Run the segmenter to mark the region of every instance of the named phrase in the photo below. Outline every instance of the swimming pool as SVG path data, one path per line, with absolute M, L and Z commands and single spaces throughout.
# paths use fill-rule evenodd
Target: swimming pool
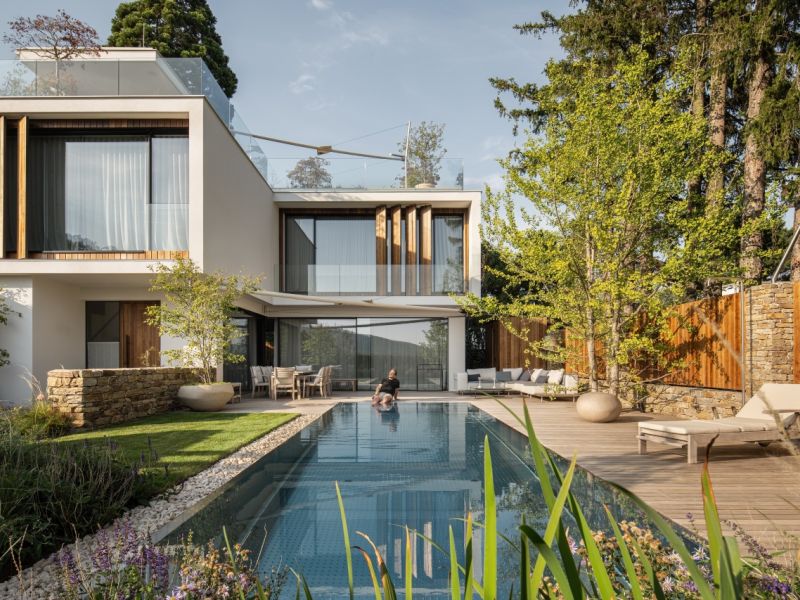
M 522 513 L 534 528 L 543 532 L 547 519 L 547 509 L 531 465 L 525 437 L 472 405 L 461 403 L 400 403 L 396 412 L 379 413 L 367 403 L 341 404 L 240 474 L 220 493 L 169 535 L 172 541 L 192 531 L 196 541 L 218 538 L 223 526 L 256 555 L 261 548 L 260 564 L 268 572 L 272 566 L 287 565 L 304 574 L 316 599 L 347 597 L 347 576 L 341 525 L 334 484 L 338 480 L 342 492 L 353 544 L 364 543 L 354 532 L 366 532 L 381 551 L 398 584 L 403 577 L 404 525 L 446 547 L 449 525 L 453 527 L 458 548 L 463 548 L 464 518 L 469 511 L 479 523 L 483 518 L 483 447 L 486 434 L 490 441 L 498 506 L 498 524 L 502 532 L 515 537 Z M 617 517 L 642 521 L 639 511 L 606 483 L 579 469 L 572 485 L 593 528 L 608 528 L 602 505 L 607 504 Z M 447 598 L 449 559 L 428 542 L 417 537 L 412 558 L 416 598 Z M 500 574 L 502 598 L 516 577 L 517 560 L 513 550 L 501 541 L 499 565 L 507 565 L 507 572 Z M 374 598 L 368 572 L 358 554 L 353 559 L 358 598 Z M 474 530 L 476 576 L 480 578 L 481 529 Z M 283 596 L 294 596 L 294 582 L 288 583 Z

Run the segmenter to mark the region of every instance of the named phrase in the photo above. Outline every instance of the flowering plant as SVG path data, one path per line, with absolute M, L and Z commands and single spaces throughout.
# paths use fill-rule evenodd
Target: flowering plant
M 114 528 L 111 534 L 104 530 L 98 534 L 97 543 L 85 557 L 74 547 L 64 548 L 59 555 L 63 596 L 67 600 L 87 599 L 91 600 L 122 599 L 153 600 L 197 600 L 209 598 L 254 598 L 266 600 L 277 596 L 286 578 L 285 570 L 273 569 L 262 584 L 261 574 L 252 566 L 249 551 L 238 544 L 231 546 L 225 537 L 227 551 L 223 553 L 211 542 L 204 546 L 193 545 L 191 536 L 178 546 L 160 546 L 153 544 L 149 537 L 139 533 L 126 521 Z

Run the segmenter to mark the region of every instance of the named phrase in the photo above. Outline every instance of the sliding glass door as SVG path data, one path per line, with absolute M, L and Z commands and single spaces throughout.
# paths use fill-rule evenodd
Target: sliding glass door
M 315 369 L 328 365 L 334 365 L 334 378 L 358 378 L 359 389 L 372 390 L 388 372 L 391 367 L 397 369 L 403 390 L 442 390 L 447 387 L 448 323 L 446 319 L 370 318 L 352 319 L 280 319 L 278 329 L 278 366 L 310 365 Z
M 187 136 L 105 135 L 47 135 L 31 137 L 28 174 L 29 218 L 28 244 L 31 251 L 97 251 L 184 250 L 188 248 L 187 224 L 188 212 L 188 140 Z

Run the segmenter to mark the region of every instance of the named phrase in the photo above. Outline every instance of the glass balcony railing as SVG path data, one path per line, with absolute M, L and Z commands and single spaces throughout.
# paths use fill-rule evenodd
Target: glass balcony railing
M 301 169 L 303 158 L 263 158 L 266 168 L 267 181 L 274 190 L 298 189 L 313 190 L 338 189 L 352 190 L 365 189 L 440 189 L 459 190 L 463 189 L 463 160 L 458 158 L 445 158 L 440 161 L 436 177 L 430 178 L 437 181 L 425 181 L 411 171 L 407 180 L 404 162 L 380 159 L 321 157 L 316 170 Z
M 462 265 L 419 265 L 413 269 L 403 265 L 348 264 L 350 265 L 333 265 L 285 266 L 276 270 L 276 277 L 280 282 L 280 291 L 302 295 L 324 295 L 399 296 L 423 296 L 457 294 L 463 294 L 466 286 Z
M 228 99 L 204 62 L 201 58 L 168 58 L 158 57 L 154 59 L 124 60 L 98 58 L 58 61 L 44 59 L 38 60 L 0 60 L 0 96 L 144 96 L 203 95 L 226 124 L 230 123 L 232 108 Z

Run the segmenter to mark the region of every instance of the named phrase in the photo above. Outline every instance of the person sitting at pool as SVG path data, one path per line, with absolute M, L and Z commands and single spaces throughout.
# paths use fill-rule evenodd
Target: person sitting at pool
M 383 379 L 377 387 L 372 399 L 372 404 L 376 405 L 380 404 L 384 406 L 390 406 L 398 397 L 398 391 L 400 387 L 400 383 L 397 377 L 396 369 L 390 369 L 387 377 Z

